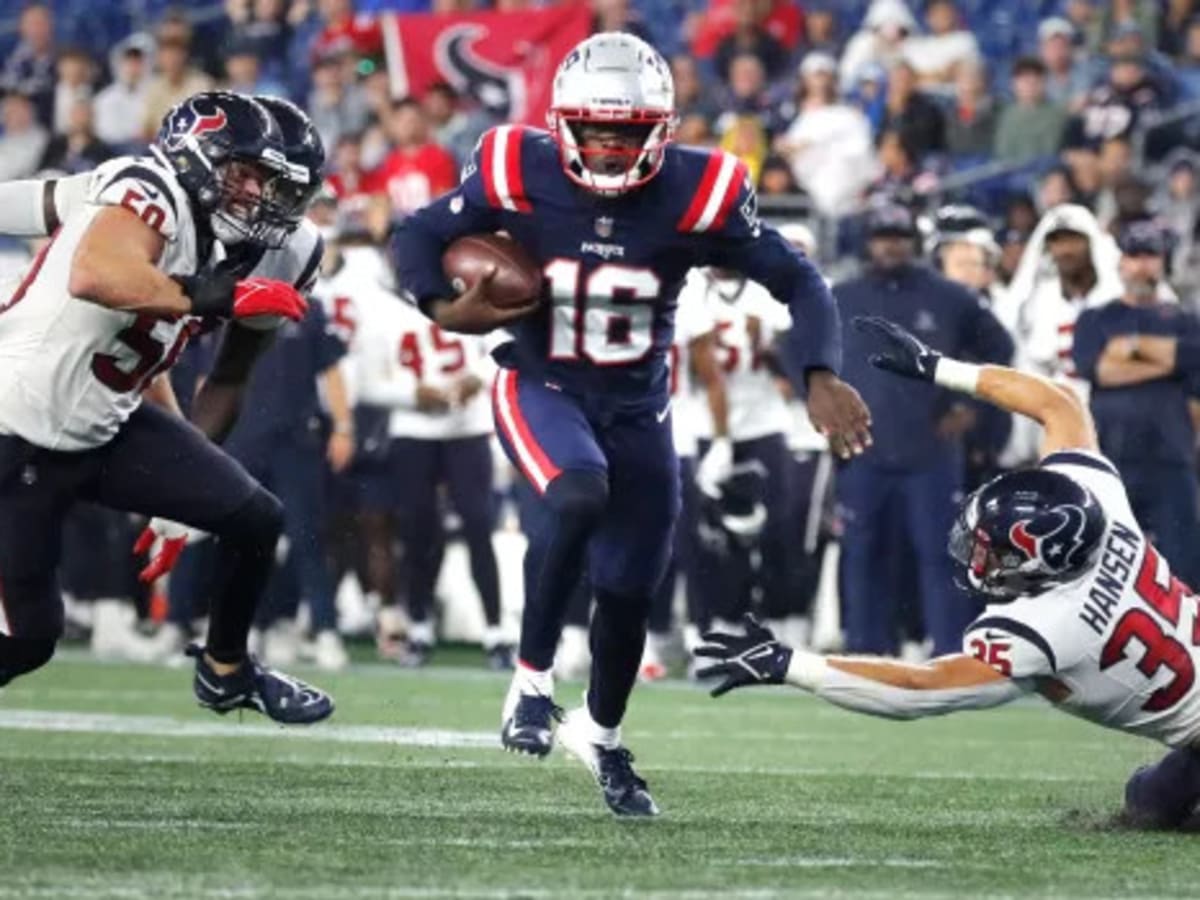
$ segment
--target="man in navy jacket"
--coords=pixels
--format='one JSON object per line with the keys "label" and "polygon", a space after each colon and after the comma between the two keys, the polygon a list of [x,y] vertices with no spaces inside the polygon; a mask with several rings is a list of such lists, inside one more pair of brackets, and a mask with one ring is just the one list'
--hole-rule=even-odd
{"label": "man in navy jacket", "polygon": [[839,473],[838,496],[844,524],[842,544],[842,588],[848,651],[893,654],[897,651],[896,617],[900,599],[893,573],[896,554],[913,553],[925,626],[936,656],[959,649],[963,627],[972,619],[973,607],[955,587],[944,540],[952,525],[964,475],[962,436],[974,424],[975,412],[949,392],[931,384],[917,392],[869,365],[870,343],[849,325],[857,316],[883,316],[901,325],[944,354],[984,363],[1008,364],[1015,348],[1006,330],[974,294],[915,261],[917,234],[912,212],[899,205],[883,204],[867,212],[868,264],[865,274],[834,287],[845,325],[843,378],[861,392],[874,417],[874,445]]}

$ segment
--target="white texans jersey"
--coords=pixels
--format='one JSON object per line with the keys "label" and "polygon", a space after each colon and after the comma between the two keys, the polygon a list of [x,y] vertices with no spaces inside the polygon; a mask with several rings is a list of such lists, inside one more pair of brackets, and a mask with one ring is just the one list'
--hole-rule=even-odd
{"label": "white texans jersey", "polygon": [[703,271],[694,269],[689,272],[683,287],[678,295],[674,337],[668,356],[674,449],[680,457],[694,457],[697,453],[697,406],[707,407],[707,395],[701,390],[693,397],[691,349],[692,342],[714,332],[714,323],[706,294],[708,277]]}
{"label": "white texans jersey", "polygon": [[[749,441],[769,435],[790,432],[792,422],[786,401],[767,362],[776,336],[791,327],[791,321],[786,307],[774,299],[766,289],[754,281],[739,279],[711,279],[707,291],[709,306],[715,323],[717,363],[724,373],[729,407],[729,436],[734,442]],[[712,435],[711,415],[705,415],[701,418],[701,437]]]}
{"label": "white texans jersey", "polygon": [[[354,296],[353,314],[357,317],[356,336],[351,346],[356,369],[355,380],[358,402],[392,409],[388,430],[391,436],[429,440],[449,440],[490,434],[493,430],[490,391],[495,369],[482,338],[445,332],[413,306],[377,284],[360,288]],[[436,388],[452,397],[464,378],[472,375],[480,379],[482,387],[464,403],[453,402],[448,412],[428,412],[417,409],[417,390],[420,385]]]}
{"label": "white texans jersey", "polygon": [[77,451],[107,444],[140,403],[142,390],[158,374],[171,366],[199,321],[191,316],[174,321],[110,309],[73,297],[67,288],[74,253],[92,220],[105,206],[122,206],[134,212],[166,238],[158,269],[168,274],[193,275],[204,263],[189,202],[170,170],[152,157],[119,157],[92,171],[85,204],[71,213],[57,233],[26,269],[20,281],[0,302],[0,433],[15,434],[36,445],[52,450]]}
{"label": "white texans jersey", "polygon": [[1050,454],[1041,465],[1066,475],[1089,489],[1103,509],[1108,523],[1096,564],[1085,576],[1040,595],[989,606],[964,634],[964,651],[1044,695],[1063,710],[1108,727],[1138,734],[1174,746],[1193,744],[1200,736],[1200,696],[1195,677],[1200,667],[1200,619],[1197,599],[1189,588],[1171,576],[1168,562],[1148,543],[1133,514],[1124,487],[1111,462],[1100,456],[1078,450]]}

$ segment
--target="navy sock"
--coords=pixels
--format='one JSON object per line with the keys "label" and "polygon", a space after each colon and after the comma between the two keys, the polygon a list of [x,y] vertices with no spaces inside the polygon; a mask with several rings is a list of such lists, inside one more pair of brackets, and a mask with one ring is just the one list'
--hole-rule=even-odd
{"label": "navy sock", "polygon": [[1200,800],[1200,754],[1188,748],[1178,748],[1170,752],[1155,765],[1143,767],[1133,774],[1126,785],[1126,811],[1141,822],[1162,827],[1175,827],[1182,824],[1191,814]]}
{"label": "navy sock", "polygon": [[588,710],[595,723],[607,728],[618,728],[624,716],[629,697],[635,684],[645,643],[647,624],[651,602],[649,597],[625,597],[600,589],[596,589],[596,608],[591,620],[590,641],[592,656],[591,675],[587,695]]}

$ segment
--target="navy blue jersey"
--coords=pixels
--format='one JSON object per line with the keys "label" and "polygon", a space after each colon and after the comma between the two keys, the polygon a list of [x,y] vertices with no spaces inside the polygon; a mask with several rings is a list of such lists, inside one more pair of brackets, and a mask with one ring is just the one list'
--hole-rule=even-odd
{"label": "navy blue jersey", "polygon": [[312,303],[301,322],[286,322],[277,329],[274,341],[255,363],[246,389],[241,412],[229,442],[242,443],[258,439],[268,439],[286,432],[307,429],[319,414],[318,377],[338,362],[346,352],[346,346],[330,327],[320,303]]}
{"label": "navy blue jersey", "polygon": [[398,227],[390,249],[401,290],[424,309],[434,299],[454,296],[440,265],[444,248],[459,236],[503,230],[518,241],[543,270],[543,306],[510,328],[514,339],[496,351],[497,362],[570,390],[620,402],[665,397],[667,390],[666,356],[672,341],[677,296],[689,268],[712,265],[739,270],[788,304],[799,336],[788,346],[794,371],[820,367],[838,371],[841,359],[839,318],[833,297],[814,266],[757,217],[757,201],[744,164],[725,152],[668,145],[662,170],[642,188],[611,199],[591,194],[572,183],[563,172],[557,147],[548,132],[517,126],[501,126],[486,133],[465,168],[460,186],[412,215]]}
{"label": "navy blue jersey", "polygon": [[1200,372],[1179,371],[1161,379],[1117,387],[1103,387],[1098,384],[1096,372],[1100,356],[1112,337],[1134,334],[1177,337],[1184,341],[1193,341],[1200,337],[1200,323],[1177,304],[1158,303],[1139,308],[1116,300],[1103,306],[1083,311],[1076,322],[1073,346],[1074,361],[1079,375],[1092,383],[1090,403],[1102,451],[1117,463],[1138,462],[1170,463],[1192,466],[1194,458],[1194,431],[1188,407],[1188,397],[1200,396]]}

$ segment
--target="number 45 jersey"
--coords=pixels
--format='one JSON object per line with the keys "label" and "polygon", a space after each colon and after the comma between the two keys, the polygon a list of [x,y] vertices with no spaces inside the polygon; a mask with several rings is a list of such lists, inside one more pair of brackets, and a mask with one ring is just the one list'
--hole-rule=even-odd
{"label": "number 45 jersey", "polygon": [[[1135,733],[1174,746],[1192,743],[1200,736],[1200,694],[1195,683],[1200,660],[1200,621],[1197,597],[1170,572],[1169,564],[1146,539],[1136,521],[1122,483],[1112,463],[1100,456],[1075,450],[1048,455],[1041,465],[1067,475],[1089,489],[1102,507],[1108,523],[1095,566],[1083,577],[1039,595],[991,605],[964,633],[964,651],[1041,693],[1063,710],[1105,726]],[[1070,516],[1065,514],[1062,530],[1030,541],[1052,541],[1068,553],[1072,536]],[[1056,549],[1053,544],[1036,549],[1048,558]]]}
{"label": "number 45 jersey", "polygon": [[85,205],[71,215],[31,263],[14,291],[0,297],[0,433],[15,434],[36,445],[51,450],[76,451],[106,444],[141,401],[141,391],[156,374],[172,365],[197,320],[185,316],[173,321],[114,310],[73,297],[68,289],[72,260],[84,234],[97,214],[106,206],[124,206],[160,232],[166,243],[157,268],[169,274],[194,274],[199,267],[201,250],[188,201],[170,171],[151,157],[119,157],[92,172]]}
{"label": "number 45 jersey", "polygon": [[501,126],[484,134],[457,188],[412,215],[398,228],[390,250],[401,290],[425,310],[431,300],[454,296],[441,268],[441,253],[450,242],[463,235],[504,230],[517,240],[543,269],[543,303],[536,312],[508,327],[514,339],[494,351],[498,362],[595,401],[663,403],[668,389],[666,358],[672,338],[676,299],[689,268],[709,265],[738,270],[767,287],[773,295],[788,303],[802,337],[795,348],[797,371],[805,367],[839,368],[840,329],[833,299],[815,267],[757,218],[756,199],[744,165],[729,153],[668,145],[661,171],[640,188],[612,198],[592,194],[572,183],[562,169],[558,148],[549,133],[519,126]]}

